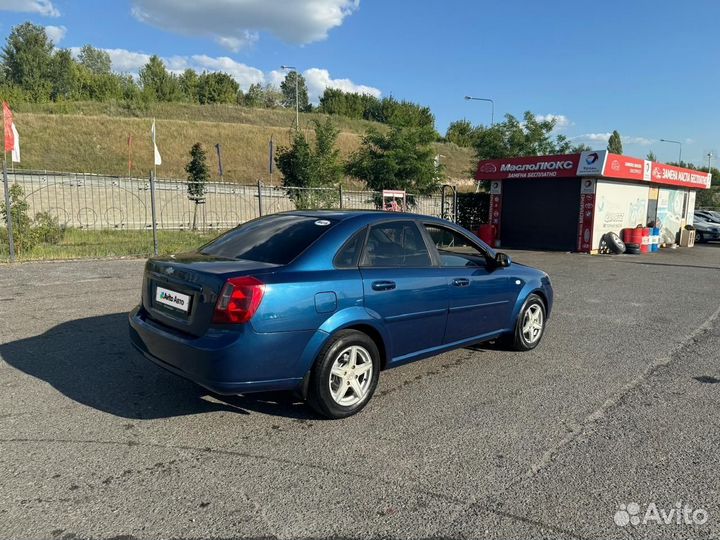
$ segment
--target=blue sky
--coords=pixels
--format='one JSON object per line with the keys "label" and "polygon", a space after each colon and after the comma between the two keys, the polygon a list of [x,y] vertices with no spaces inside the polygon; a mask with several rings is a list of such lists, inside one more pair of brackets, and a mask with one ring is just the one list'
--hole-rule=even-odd
{"label": "blue sky", "polygon": [[662,160],[677,160],[679,146],[658,141],[663,138],[681,141],[684,160],[706,163],[708,151],[720,152],[720,42],[717,37],[720,1],[692,0],[683,3],[639,0],[584,4],[576,1],[392,0],[116,0],[104,2],[85,0],[0,0],[0,32],[4,38],[12,26],[27,20],[50,27],[60,47],[78,47],[86,43],[111,51],[115,69],[134,73],[150,53],[162,56],[171,68],[222,69],[234,75],[244,88],[252,82],[278,82],[282,76],[277,69],[282,64],[294,65],[304,72],[314,96],[327,85],[415,101],[430,106],[436,117],[438,130],[443,134],[450,121],[463,118],[486,125],[490,120],[490,104],[463,100],[466,94],[495,99],[495,118],[530,110],[539,115],[558,115],[560,133],[598,148],[606,146],[603,137],[615,128],[623,135],[626,154],[643,156],[651,149]]}

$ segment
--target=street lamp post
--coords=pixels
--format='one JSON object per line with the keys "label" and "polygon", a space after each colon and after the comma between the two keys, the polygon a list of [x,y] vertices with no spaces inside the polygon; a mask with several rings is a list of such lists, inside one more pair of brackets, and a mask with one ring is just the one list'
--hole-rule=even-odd
{"label": "street lamp post", "polygon": [[282,64],[281,69],[295,71],[296,74],[295,79],[295,94],[296,116],[296,131],[299,130],[299,100],[298,83],[299,75],[296,67],[283,65]]}
{"label": "street lamp post", "polygon": [[660,139],[661,142],[671,143],[680,145],[679,146],[679,157],[678,164],[682,164],[682,143],[679,141],[663,139]]}
{"label": "street lamp post", "polygon": [[469,96],[465,96],[464,99],[467,100],[483,101],[492,103],[491,104],[491,128],[494,124],[494,102],[492,99],[488,98],[482,98]]}

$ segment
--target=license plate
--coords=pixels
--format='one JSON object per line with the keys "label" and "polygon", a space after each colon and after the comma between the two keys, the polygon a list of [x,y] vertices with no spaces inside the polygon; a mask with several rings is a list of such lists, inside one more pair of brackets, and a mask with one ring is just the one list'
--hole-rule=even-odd
{"label": "license plate", "polygon": [[160,287],[156,287],[155,301],[159,303],[184,312],[188,312],[190,305],[190,296]]}

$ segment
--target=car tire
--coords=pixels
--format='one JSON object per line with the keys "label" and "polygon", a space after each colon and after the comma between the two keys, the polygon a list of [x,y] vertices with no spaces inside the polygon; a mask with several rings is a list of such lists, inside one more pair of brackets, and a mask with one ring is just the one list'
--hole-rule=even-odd
{"label": "car tire", "polygon": [[608,247],[613,253],[620,254],[624,253],[626,249],[625,244],[617,234],[613,232],[609,232],[604,235],[603,239]]}
{"label": "car tire", "polygon": [[348,417],[360,411],[369,401],[377,387],[381,365],[379,351],[374,341],[364,333],[354,330],[343,330],[332,336],[321,351],[311,371],[307,398],[307,402],[316,412],[328,418],[337,419]]}
{"label": "car tire", "polygon": [[540,342],[544,333],[547,319],[546,312],[546,308],[542,298],[535,294],[531,294],[525,302],[519,313],[513,334],[509,336],[506,342],[510,349],[517,351],[528,351],[534,349]]}
{"label": "car tire", "polygon": [[705,241],[704,237],[702,233],[702,232],[696,230],[696,241],[699,243],[704,243]]}

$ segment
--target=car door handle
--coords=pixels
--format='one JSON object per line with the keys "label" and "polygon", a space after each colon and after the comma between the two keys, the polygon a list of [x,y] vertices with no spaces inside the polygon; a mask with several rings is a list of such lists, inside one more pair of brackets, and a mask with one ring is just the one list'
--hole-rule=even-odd
{"label": "car door handle", "polygon": [[392,281],[376,281],[372,283],[372,289],[376,291],[383,291],[392,290],[396,288],[396,283]]}
{"label": "car door handle", "polygon": [[470,282],[470,280],[466,278],[457,278],[452,281],[452,285],[459,287],[465,287],[469,286]]}

